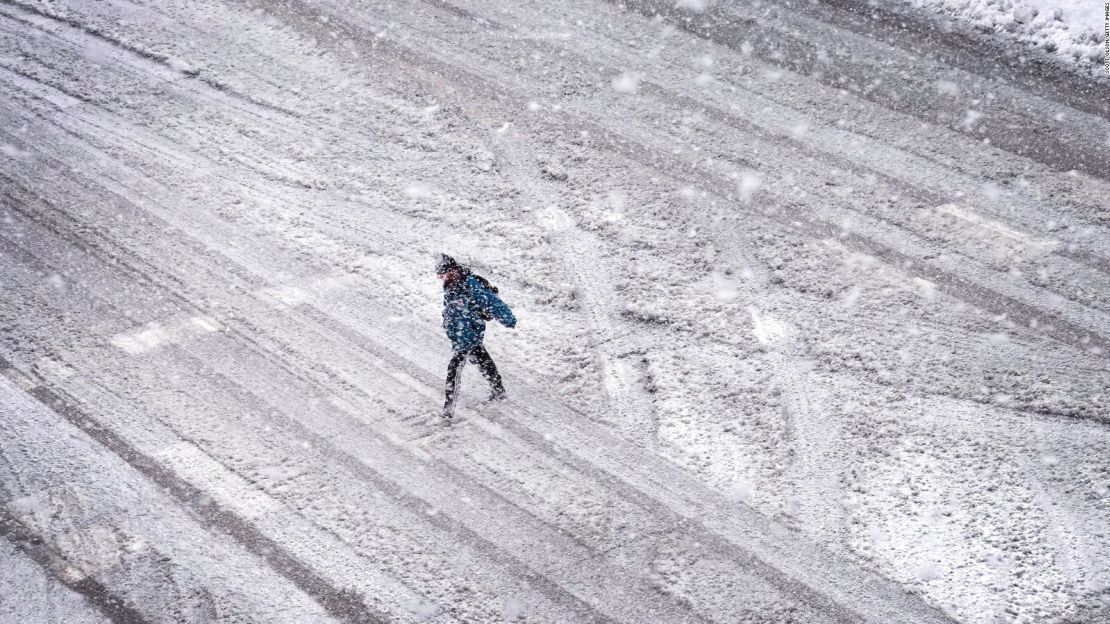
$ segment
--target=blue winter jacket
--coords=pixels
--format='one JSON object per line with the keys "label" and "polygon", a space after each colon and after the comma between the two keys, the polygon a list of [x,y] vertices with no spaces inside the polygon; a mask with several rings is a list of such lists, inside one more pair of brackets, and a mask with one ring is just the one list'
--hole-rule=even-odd
{"label": "blue winter jacket", "polygon": [[481,313],[485,312],[509,328],[515,327],[516,320],[510,308],[493,292],[472,275],[467,275],[444,289],[443,327],[455,351],[466,351],[482,344],[486,325]]}

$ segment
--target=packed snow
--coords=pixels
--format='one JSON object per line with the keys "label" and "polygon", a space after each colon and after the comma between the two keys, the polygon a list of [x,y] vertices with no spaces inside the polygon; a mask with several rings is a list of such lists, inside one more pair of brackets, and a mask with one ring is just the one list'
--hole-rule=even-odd
{"label": "packed snow", "polygon": [[[224,0],[6,0],[0,3],[0,557],[0,622],[820,622],[1100,623],[1110,620],[1110,83],[1000,56],[997,35],[1058,43],[1050,53],[1093,63],[1083,29],[1046,8],[1012,2],[920,6],[973,22],[993,38],[964,41],[912,30],[865,2],[430,0],[402,3]],[[433,262],[447,252],[495,284],[519,321],[512,331],[491,322],[484,342],[505,379],[509,400],[492,404],[476,367],[468,364],[455,420],[441,418],[449,345],[441,324],[444,300]]]}

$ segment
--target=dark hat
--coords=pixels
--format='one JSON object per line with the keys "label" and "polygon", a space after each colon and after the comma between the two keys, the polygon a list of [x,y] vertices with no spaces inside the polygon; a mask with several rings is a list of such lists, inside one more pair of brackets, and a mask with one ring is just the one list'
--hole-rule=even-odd
{"label": "dark hat", "polygon": [[435,267],[437,275],[442,275],[451,270],[461,270],[462,267],[451,257],[445,254],[439,254],[436,263]]}

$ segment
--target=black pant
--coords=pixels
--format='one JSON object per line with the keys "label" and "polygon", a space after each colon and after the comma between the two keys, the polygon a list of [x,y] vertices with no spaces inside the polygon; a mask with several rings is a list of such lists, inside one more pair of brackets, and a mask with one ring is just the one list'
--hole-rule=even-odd
{"label": "black pant", "polygon": [[480,345],[469,350],[455,352],[449,363],[446,384],[446,394],[445,409],[449,410],[453,408],[458,393],[460,380],[463,366],[468,359],[479,366],[480,371],[490,384],[493,394],[496,395],[504,393],[503,383],[495,364],[483,346]]}

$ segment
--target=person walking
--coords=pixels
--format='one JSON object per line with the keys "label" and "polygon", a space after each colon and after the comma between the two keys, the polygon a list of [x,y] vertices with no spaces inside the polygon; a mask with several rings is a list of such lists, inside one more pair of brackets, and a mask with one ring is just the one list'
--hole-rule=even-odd
{"label": "person walking", "polygon": [[443,282],[444,301],[443,316],[443,326],[448,338],[452,343],[453,355],[448,365],[445,402],[442,415],[448,420],[453,417],[455,403],[459,392],[462,369],[467,360],[478,365],[479,369],[491,386],[490,400],[502,400],[507,397],[503,382],[495,364],[483,345],[486,321],[495,319],[508,328],[515,328],[516,320],[511,310],[497,295],[497,289],[486,280],[445,254],[439,254],[436,264],[436,273]]}

